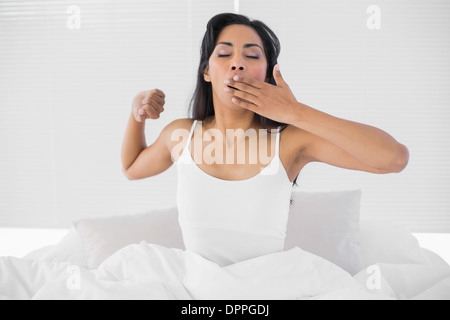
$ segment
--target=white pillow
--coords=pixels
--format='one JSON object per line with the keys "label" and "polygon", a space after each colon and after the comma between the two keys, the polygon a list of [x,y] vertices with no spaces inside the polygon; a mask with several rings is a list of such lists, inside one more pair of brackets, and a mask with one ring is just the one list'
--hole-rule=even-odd
{"label": "white pillow", "polygon": [[290,212],[285,243],[285,250],[297,246],[304,250],[312,253],[334,263],[353,275],[364,268],[364,261],[358,241],[356,237],[359,226],[360,203],[361,197],[361,190],[348,190],[344,191],[312,192],[293,191],[293,203]]}
{"label": "white pillow", "polygon": [[405,227],[395,223],[384,220],[360,220],[360,230],[357,235],[366,266],[378,263],[401,264],[424,264],[431,263],[420,246],[416,237]]}
{"label": "white pillow", "polygon": [[[285,249],[289,249],[296,246],[322,257],[338,265],[352,274],[363,269],[362,258],[357,241],[354,237],[358,229],[358,225],[361,191],[356,189],[349,191],[319,192],[307,192],[293,191],[293,197],[294,203],[291,209],[287,230]],[[174,207],[139,214],[108,217],[81,219],[74,223],[84,246],[89,268],[96,268],[103,261],[118,250],[130,244],[137,243],[144,241],[169,247],[184,249],[182,234],[178,222],[178,209]]]}
{"label": "white pillow", "polygon": [[120,249],[130,244],[137,244],[143,241],[150,243],[158,244],[166,247],[184,249],[184,245],[180,228],[177,220],[178,216],[176,207],[163,209],[138,214],[84,219],[73,222],[83,242],[89,268],[97,268],[101,262]]}

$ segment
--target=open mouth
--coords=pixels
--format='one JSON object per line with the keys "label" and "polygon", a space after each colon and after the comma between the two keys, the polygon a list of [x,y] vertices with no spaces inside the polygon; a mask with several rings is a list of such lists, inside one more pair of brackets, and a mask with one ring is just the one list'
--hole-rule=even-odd
{"label": "open mouth", "polygon": [[228,87],[235,90],[240,91],[240,90],[232,86],[227,85],[229,86]]}

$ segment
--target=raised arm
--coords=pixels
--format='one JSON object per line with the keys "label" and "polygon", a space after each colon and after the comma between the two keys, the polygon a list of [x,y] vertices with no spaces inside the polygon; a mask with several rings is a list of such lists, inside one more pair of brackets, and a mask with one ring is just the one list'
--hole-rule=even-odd
{"label": "raised arm", "polygon": [[233,102],[258,114],[276,121],[289,124],[296,129],[298,156],[303,156],[303,162],[318,161],[345,168],[376,173],[382,173],[401,172],[406,166],[409,159],[409,153],[408,149],[383,130],[367,125],[335,117],[298,102],[287,84],[282,77],[279,69],[275,67],[273,71],[276,86],[244,77],[229,80],[224,86],[228,86],[230,90],[227,90],[233,98]]}
{"label": "raised arm", "polygon": [[311,161],[318,161],[345,168],[370,172],[375,173],[397,173],[402,171],[407,165],[409,158],[409,152],[407,147],[397,141],[390,135],[384,131],[375,127],[335,117],[300,103],[299,102],[291,124],[309,133],[303,136],[307,138],[302,142],[303,150],[301,154]]}
{"label": "raised arm", "polygon": [[131,180],[141,179],[156,175],[168,169],[172,164],[171,155],[167,145],[167,130],[163,130],[155,142],[151,145],[147,146],[145,135],[145,121],[148,119],[159,119],[160,113],[164,111],[165,95],[161,90],[154,89],[149,91],[144,91],[138,94],[133,100],[131,113],[129,117],[122,145],[121,155],[123,172],[126,177]]}

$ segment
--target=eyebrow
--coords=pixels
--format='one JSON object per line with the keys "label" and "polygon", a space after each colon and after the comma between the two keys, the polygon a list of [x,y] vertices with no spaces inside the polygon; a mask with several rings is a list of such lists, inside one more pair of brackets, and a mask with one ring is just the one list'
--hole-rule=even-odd
{"label": "eyebrow", "polygon": [[[263,52],[264,50],[257,44],[253,43],[249,43],[247,44],[246,44],[242,47],[244,48],[255,47],[253,46],[259,47]],[[233,47],[232,46],[234,45],[230,42],[218,42],[216,46],[220,44],[224,44],[225,45]]]}

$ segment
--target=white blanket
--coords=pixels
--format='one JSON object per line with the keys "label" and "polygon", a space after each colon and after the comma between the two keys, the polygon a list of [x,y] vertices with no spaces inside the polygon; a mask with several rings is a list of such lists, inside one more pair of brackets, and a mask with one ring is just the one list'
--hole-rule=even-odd
{"label": "white blanket", "polygon": [[130,245],[120,250],[107,259],[96,270],[88,270],[66,263],[52,263],[13,258],[0,258],[0,298],[7,299],[181,299],[185,300],[196,299],[204,300],[209,299],[234,300],[275,299],[283,300],[300,299],[392,299],[393,297],[379,291],[369,291],[366,285],[335,265],[317,256],[297,248],[256,258],[225,267],[220,267],[216,264],[203,258],[195,253],[178,249],[170,249],[160,246],[143,242],[138,245]]}

